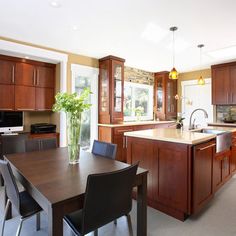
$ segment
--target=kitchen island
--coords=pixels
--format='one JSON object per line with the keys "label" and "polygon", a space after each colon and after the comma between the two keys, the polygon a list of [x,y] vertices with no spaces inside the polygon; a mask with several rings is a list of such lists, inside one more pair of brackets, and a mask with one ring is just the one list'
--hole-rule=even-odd
{"label": "kitchen island", "polygon": [[184,221],[188,216],[199,212],[213,197],[215,192],[214,183],[215,179],[214,174],[216,151],[216,135],[173,129],[154,129],[150,130],[146,130],[130,132],[124,134],[127,140],[127,163],[135,163],[139,161],[139,166],[149,170],[148,179],[148,205],[180,220]]}

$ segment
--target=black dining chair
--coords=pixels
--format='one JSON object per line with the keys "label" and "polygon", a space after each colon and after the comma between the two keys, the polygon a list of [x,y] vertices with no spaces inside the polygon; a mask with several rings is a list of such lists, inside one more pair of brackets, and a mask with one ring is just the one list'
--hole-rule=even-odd
{"label": "black dining chair", "polygon": [[117,146],[116,144],[108,143],[109,142],[104,142],[96,140],[95,139],[93,143],[92,152],[93,154],[105,157],[112,159],[114,159],[116,158]]}
{"label": "black dining chair", "polygon": [[57,139],[55,138],[49,138],[45,139],[29,139],[25,141],[25,151],[28,152],[44,150],[55,148],[57,148]]}
{"label": "black dining chair", "polygon": [[17,230],[16,236],[19,236],[22,226],[23,221],[28,218],[36,214],[36,230],[38,231],[40,228],[40,214],[41,208],[33,198],[29,195],[27,191],[25,191],[19,192],[12,170],[9,163],[6,161],[0,160],[0,170],[2,174],[4,180],[6,191],[8,198],[8,200],[5,209],[3,221],[2,223],[1,236],[3,236],[6,218],[10,204],[11,202],[15,207],[16,211],[20,214],[21,218],[20,223]]}
{"label": "black dining chair", "polygon": [[[65,216],[63,220],[64,224],[64,230],[66,225],[69,226],[75,235],[82,236],[88,233],[93,231],[96,236],[98,235],[98,228],[113,221],[118,218],[125,215],[129,215],[132,208],[132,189],[134,185],[135,178],[138,166],[138,164],[136,164],[123,169],[113,172],[97,174],[92,174],[88,176],[87,181],[84,204],[83,209],[74,212]],[[129,227],[132,227],[129,219]]]}

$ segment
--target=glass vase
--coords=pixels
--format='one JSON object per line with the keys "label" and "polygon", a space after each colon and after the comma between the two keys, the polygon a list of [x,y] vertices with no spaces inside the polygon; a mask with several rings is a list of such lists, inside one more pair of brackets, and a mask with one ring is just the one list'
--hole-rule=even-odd
{"label": "glass vase", "polygon": [[76,115],[71,113],[67,113],[67,134],[68,150],[69,164],[76,164],[79,162],[80,150],[80,138],[81,120],[81,113],[76,114]]}

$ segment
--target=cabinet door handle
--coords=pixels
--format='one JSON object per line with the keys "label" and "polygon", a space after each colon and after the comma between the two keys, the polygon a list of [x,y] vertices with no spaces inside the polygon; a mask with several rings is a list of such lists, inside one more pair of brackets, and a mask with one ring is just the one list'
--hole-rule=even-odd
{"label": "cabinet door handle", "polygon": [[0,110],[7,111],[13,111],[15,109],[9,108],[0,108]]}
{"label": "cabinet door handle", "polygon": [[123,140],[122,145],[124,149],[125,145],[124,147],[125,144],[124,139],[125,137],[123,135],[123,139],[122,142]]}
{"label": "cabinet door handle", "polygon": [[36,73],[34,68],[33,75],[33,84],[35,87],[36,83],[35,85],[36,81],[36,76],[35,75]]}
{"label": "cabinet door handle", "polygon": [[13,64],[12,71],[12,82],[14,85],[15,81],[15,66]]}
{"label": "cabinet door handle", "polygon": [[37,78],[36,82],[37,80],[36,85],[39,85],[39,70],[37,70]]}
{"label": "cabinet door handle", "polygon": [[199,151],[201,151],[209,148],[212,147],[216,146],[216,144],[212,144],[205,147],[196,149]]}

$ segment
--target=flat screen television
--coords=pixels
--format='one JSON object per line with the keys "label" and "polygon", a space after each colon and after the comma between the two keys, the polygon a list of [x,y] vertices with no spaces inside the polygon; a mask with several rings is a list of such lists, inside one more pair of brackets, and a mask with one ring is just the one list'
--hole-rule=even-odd
{"label": "flat screen television", "polygon": [[23,131],[23,112],[13,111],[0,111],[0,133],[10,133],[19,131]]}

